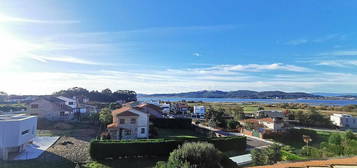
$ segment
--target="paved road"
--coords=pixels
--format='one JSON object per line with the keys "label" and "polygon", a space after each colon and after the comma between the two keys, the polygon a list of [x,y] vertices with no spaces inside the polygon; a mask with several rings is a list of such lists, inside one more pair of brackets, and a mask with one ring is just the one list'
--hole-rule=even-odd
{"label": "paved road", "polygon": [[209,127],[201,125],[196,125],[202,128],[208,129],[217,133],[227,136],[246,136],[247,138],[247,150],[250,150],[256,148],[260,148],[268,146],[272,144],[273,144],[273,142],[266,140],[255,137],[247,136],[239,133],[231,132],[227,132],[219,130]]}
{"label": "paved road", "polygon": [[[246,136],[247,138],[247,150],[250,150],[256,148],[261,148],[269,146],[270,145],[274,143],[267,140],[262,139],[254,137]],[[245,135],[238,133],[229,133],[234,135],[237,136],[245,136]]]}

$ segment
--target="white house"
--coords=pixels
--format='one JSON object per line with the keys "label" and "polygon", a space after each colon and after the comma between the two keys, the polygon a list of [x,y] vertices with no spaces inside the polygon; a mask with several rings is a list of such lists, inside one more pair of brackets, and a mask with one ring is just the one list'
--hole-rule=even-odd
{"label": "white house", "polygon": [[70,107],[73,108],[73,109],[78,107],[78,105],[77,100],[70,98],[62,96],[60,96],[56,98],[63,100],[64,102],[65,100],[65,104]]}
{"label": "white house", "polygon": [[334,114],[330,116],[330,119],[333,124],[341,128],[357,128],[357,117],[353,117],[352,115],[344,114]]}
{"label": "white house", "polygon": [[243,125],[247,126],[249,122],[250,123],[251,123],[258,127],[255,129],[263,128],[267,130],[270,130],[275,132],[278,131],[284,131],[286,128],[286,126],[283,120],[278,118],[261,118],[259,119],[247,119],[240,121],[242,125]]}
{"label": "white house", "polygon": [[124,139],[129,139],[148,138],[149,136],[149,113],[144,112],[139,109],[136,107],[130,107],[126,106],[128,107],[123,107],[112,111],[113,121],[113,123],[108,125],[107,128],[110,134],[111,138],[111,139],[115,139],[119,140]]}
{"label": "white house", "polygon": [[167,114],[170,113],[171,109],[171,105],[166,103],[161,104],[160,106],[162,110],[162,112]]}
{"label": "white house", "polygon": [[37,123],[37,117],[35,116],[30,116],[22,114],[11,114],[7,115],[0,115],[0,160],[7,160],[8,158],[9,153],[21,152],[26,146],[28,144],[32,142],[36,135]]}
{"label": "white house", "polygon": [[205,106],[194,106],[194,113],[193,111],[194,114],[202,116],[205,115],[206,110]]}

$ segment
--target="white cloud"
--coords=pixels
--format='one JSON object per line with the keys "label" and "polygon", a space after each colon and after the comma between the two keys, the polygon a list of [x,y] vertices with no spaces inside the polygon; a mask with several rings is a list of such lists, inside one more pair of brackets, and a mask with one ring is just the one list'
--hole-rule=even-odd
{"label": "white cloud", "polygon": [[292,40],[287,42],[286,44],[291,45],[295,45],[293,46],[304,44],[309,42],[309,40],[305,39],[295,39],[297,40]]}
{"label": "white cloud", "polygon": [[357,50],[341,50],[337,51],[333,51],[331,52],[320,53],[320,55],[327,56],[357,56]]}
{"label": "white cloud", "polygon": [[[203,90],[237,90],[241,89],[256,90],[260,91],[265,90],[300,91],[325,91],[331,88],[337,89],[341,92],[350,92],[357,89],[356,83],[357,81],[357,75],[345,73],[312,73],[307,75],[299,74],[268,76],[257,77],[253,75],[246,78],[238,76],[234,79],[235,75],[226,76],[218,75],[194,75],[190,76],[165,73],[160,71],[140,72],[110,71],[103,70],[102,71],[78,72],[0,72],[0,76],[4,79],[0,84],[1,89],[10,93],[23,94],[49,94],[55,91],[76,86],[83,87],[90,89],[100,90],[106,88],[111,88],[112,90],[123,89],[127,89],[134,90],[140,93],[158,93],[181,92]],[[23,84],[23,81],[27,81],[26,85]]]}
{"label": "white cloud", "polygon": [[58,56],[32,56],[32,58],[41,62],[45,62],[46,63],[50,61],[61,62],[77,64],[94,65],[110,65],[112,64],[98,62],[82,59],[74,57],[66,56],[62,57]]}
{"label": "white cloud", "polygon": [[200,53],[196,52],[191,55],[198,57],[200,56]]}
{"label": "white cloud", "polygon": [[344,67],[357,66],[357,60],[329,60],[327,61],[322,61],[317,64],[318,65],[330,66],[339,67]]}
{"label": "white cloud", "polygon": [[311,71],[310,69],[303,67],[292,65],[288,65],[280,63],[275,63],[271,64],[256,64],[238,65],[220,65],[205,69],[208,70],[212,70],[229,71],[227,72],[234,71],[238,71],[245,72],[243,71],[250,72],[259,72],[269,70],[280,70],[287,71],[300,72],[304,72]]}
{"label": "white cloud", "polygon": [[10,22],[27,23],[31,23],[48,24],[69,24],[78,23],[81,21],[75,20],[43,20],[35,19],[23,18],[7,16],[0,14],[0,23],[3,22]]}
{"label": "white cloud", "polygon": [[343,40],[347,37],[346,36],[345,34],[341,34],[335,33],[337,34],[329,34],[321,37],[315,38],[303,38],[287,41],[289,42],[286,42],[287,45],[291,45],[295,46],[310,43],[320,43],[329,41],[334,40]]}

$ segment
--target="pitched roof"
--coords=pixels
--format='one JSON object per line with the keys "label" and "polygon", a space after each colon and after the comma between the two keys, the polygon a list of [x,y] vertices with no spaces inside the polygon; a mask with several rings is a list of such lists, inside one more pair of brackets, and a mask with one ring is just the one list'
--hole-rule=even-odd
{"label": "pitched roof", "polygon": [[122,112],[116,115],[119,116],[140,116],[137,114],[129,111],[126,111]]}
{"label": "pitched roof", "polygon": [[129,110],[133,108],[131,107],[123,107],[119,108],[115,110],[112,111],[112,115],[115,116],[121,113]]}
{"label": "pitched roof", "polygon": [[39,98],[42,98],[53,103],[61,103],[65,102],[65,101],[53,96],[42,96]]}
{"label": "pitched roof", "polygon": [[143,108],[145,107],[150,108],[157,111],[161,112],[162,110],[159,106],[151,104],[149,104],[143,103],[145,104],[141,104],[136,107]]}
{"label": "pitched roof", "polygon": [[340,165],[353,165],[357,166],[357,156],[354,157],[346,158],[333,159],[325,160],[319,160],[307,161],[288,163],[281,163],[272,165],[260,166],[256,166],[253,168],[285,168],[300,167],[304,168],[310,166],[321,166]]}

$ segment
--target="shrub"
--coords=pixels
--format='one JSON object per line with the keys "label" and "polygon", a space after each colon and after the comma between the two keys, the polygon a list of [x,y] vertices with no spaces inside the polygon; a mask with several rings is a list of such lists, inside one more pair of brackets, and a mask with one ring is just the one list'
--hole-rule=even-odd
{"label": "shrub", "polygon": [[160,128],[177,129],[188,129],[192,128],[192,119],[184,118],[172,118],[174,119],[168,118],[154,118],[149,120],[155,125],[153,126]]}
{"label": "shrub", "polygon": [[156,139],[129,140],[113,141],[101,141],[95,140],[90,143],[90,155],[93,160],[102,160],[108,158],[117,159],[120,157],[125,157],[148,156],[168,156],[170,152],[177,148],[177,147],[185,142],[193,142],[202,141],[211,143],[218,149],[222,151],[236,150],[239,151],[245,151],[246,145],[246,137],[235,136],[233,137],[205,138],[195,139],[178,140]]}
{"label": "shrub", "polygon": [[179,165],[179,166],[183,165],[187,162],[192,166],[208,168],[212,168],[217,167],[217,165],[220,161],[222,158],[222,153],[215,148],[212,144],[200,142],[195,142],[191,143],[186,143],[181,146],[177,149],[176,149],[172,152],[170,154],[168,161],[169,165],[171,163],[175,165]]}
{"label": "shrub", "polygon": [[282,160],[284,161],[295,160],[305,160],[306,158],[300,156],[295,154],[288,151],[282,150],[281,152],[282,156]]}
{"label": "shrub", "polygon": [[281,152],[281,148],[278,144],[274,144],[268,147],[269,148],[262,149],[256,148],[258,149],[253,149],[251,152],[253,164],[256,165],[260,165],[273,164],[281,160],[282,159]]}
{"label": "shrub", "polygon": [[184,168],[194,167],[201,168],[207,168],[226,167],[233,168],[238,167],[236,163],[231,160],[225,155],[214,147],[212,144],[205,142],[195,142],[191,143],[186,143],[181,146],[177,149],[171,152],[167,163],[163,162],[158,162],[154,168],[175,168],[179,167]]}
{"label": "shrub", "polygon": [[228,120],[227,123],[227,128],[230,129],[236,129],[239,124],[239,122],[231,119],[232,120]]}

